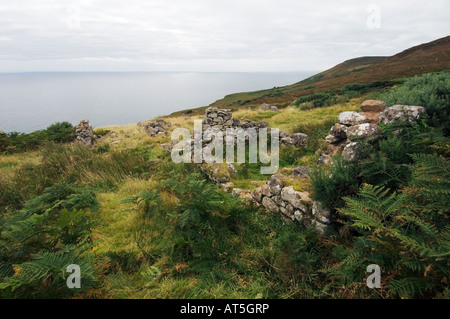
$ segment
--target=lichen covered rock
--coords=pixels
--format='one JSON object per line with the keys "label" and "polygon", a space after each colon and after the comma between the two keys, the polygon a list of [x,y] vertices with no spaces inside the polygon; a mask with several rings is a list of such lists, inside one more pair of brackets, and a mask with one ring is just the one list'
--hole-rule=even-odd
{"label": "lichen covered rock", "polygon": [[415,122],[419,119],[421,114],[425,114],[426,110],[424,107],[420,106],[396,105],[388,108],[383,111],[379,116],[380,121],[387,125],[393,123],[397,121],[404,122],[408,121],[411,122]]}

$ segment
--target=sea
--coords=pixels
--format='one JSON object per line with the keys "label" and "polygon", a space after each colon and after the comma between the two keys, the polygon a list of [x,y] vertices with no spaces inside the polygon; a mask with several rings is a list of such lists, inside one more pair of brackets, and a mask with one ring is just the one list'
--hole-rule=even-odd
{"label": "sea", "polygon": [[27,133],[45,128],[54,123],[66,121],[75,125],[87,118],[93,127],[100,127],[129,124],[152,119],[158,116],[168,115],[176,111],[206,106],[229,94],[272,88],[296,83],[314,74],[314,72],[254,72],[250,73],[242,72],[58,72],[52,73],[39,72],[35,73],[0,73],[0,130],[4,132],[20,132]]}

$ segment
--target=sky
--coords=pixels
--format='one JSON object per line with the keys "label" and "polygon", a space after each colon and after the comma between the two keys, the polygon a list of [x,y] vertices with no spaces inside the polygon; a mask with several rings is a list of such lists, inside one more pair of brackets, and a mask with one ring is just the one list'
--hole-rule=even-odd
{"label": "sky", "polygon": [[314,1],[286,0],[126,0],[0,0],[0,72],[79,71],[192,71],[275,72],[322,71],[348,59],[363,56],[387,56],[395,54],[415,45],[428,42],[450,34],[450,0],[388,0],[353,1],[319,0]]}

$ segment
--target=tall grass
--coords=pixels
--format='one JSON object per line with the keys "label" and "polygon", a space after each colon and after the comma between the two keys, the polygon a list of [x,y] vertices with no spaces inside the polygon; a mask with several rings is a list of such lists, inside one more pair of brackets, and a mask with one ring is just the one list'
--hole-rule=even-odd
{"label": "tall grass", "polygon": [[106,190],[115,188],[120,182],[130,177],[137,177],[148,178],[152,172],[150,163],[142,152],[134,152],[130,150],[116,150],[105,153],[101,153],[77,143],[73,144],[67,144],[47,143],[40,151],[42,158],[39,164],[27,163],[17,168],[14,172],[0,173],[0,181],[2,186],[0,190],[0,207],[19,207],[23,202],[41,194],[44,189],[57,183],[66,182]]}

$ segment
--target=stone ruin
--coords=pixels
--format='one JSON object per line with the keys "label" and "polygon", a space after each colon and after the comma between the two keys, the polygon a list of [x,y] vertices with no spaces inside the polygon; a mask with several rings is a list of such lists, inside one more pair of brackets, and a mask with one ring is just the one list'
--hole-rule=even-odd
{"label": "stone ruin", "polygon": [[[365,141],[371,143],[375,142],[382,134],[379,123],[390,124],[396,121],[405,122],[417,122],[421,114],[426,113],[426,108],[419,106],[395,105],[391,107],[387,107],[387,105],[384,101],[368,100],[362,103],[361,108],[362,112],[343,112],[338,117],[338,122],[331,128],[330,134],[325,138],[329,145],[319,158],[317,165],[327,165],[331,162],[332,156],[339,154],[340,152],[345,159],[350,162],[358,160],[358,151],[361,147],[361,141]],[[352,141],[355,137],[358,141]]]}
{"label": "stone ruin", "polygon": [[93,144],[94,135],[92,126],[90,126],[89,121],[90,120],[82,120],[77,126],[75,132],[76,140],[81,142],[85,145],[88,146],[92,146]]}
{"label": "stone ruin", "polygon": [[267,122],[263,121],[258,123],[254,121],[249,120],[245,120],[242,122],[238,119],[232,117],[232,111],[227,109],[219,109],[215,107],[211,107],[206,109],[202,124],[203,131],[210,129],[218,129],[225,133],[227,129],[236,128],[241,128],[245,129],[252,128],[258,130],[261,128],[268,128]]}
{"label": "stone ruin", "polygon": [[[368,100],[361,105],[362,112],[344,112],[339,115],[337,124],[332,127],[326,139],[330,146],[319,158],[318,165],[330,164],[332,156],[340,152],[347,161],[358,161],[358,151],[361,146],[360,140],[365,140],[371,142],[376,141],[382,133],[379,123],[390,124],[396,121],[405,122],[416,122],[422,114],[426,113],[426,109],[420,106],[395,105],[389,108],[384,101]],[[254,190],[251,194],[251,199],[256,205],[264,207],[268,212],[279,213],[286,221],[297,221],[302,223],[306,226],[312,226],[322,233],[329,227],[333,225],[337,217],[335,213],[323,207],[320,202],[313,201],[308,192],[295,191],[293,186],[286,185],[286,175],[273,175],[265,185]],[[289,178],[308,178],[309,167],[296,167]],[[236,197],[247,198],[246,190],[233,189],[233,193]],[[352,135],[358,137],[358,141],[351,142]]]}
{"label": "stone ruin", "polygon": [[[290,222],[296,221],[303,223],[306,227],[313,226],[321,233],[325,232],[326,228],[331,225],[333,221],[333,217],[330,211],[323,208],[321,204],[312,200],[308,192],[302,192],[294,190],[294,187],[286,185],[285,178],[288,176],[282,175],[273,175],[268,182],[268,183],[254,190],[251,194],[252,201],[257,205],[264,207],[269,213],[278,213],[286,220]],[[310,170],[306,167],[297,167],[289,178],[308,178],[306,173]]]}
{"label": "stone ruin", "polygon": [[[225,134],[227,129],[255,129],[256,133],[258,133],[260,129],[267,129],[269,134],[271,129],[266,121],[256,122],[248,119],[242,120],[232,117],[232,111],[225,109],[219,109],[215,107],[211,107],[206,109],[202,124],[202,130],[205,131],[209,129],[218,129]],[[218,169],[219,166],[225,164],[200,164],[200,170],[211,180],[222,185],[223,188],[230,191],[233,190],[233,186],[230,181],[232,175],[236,174],[236,170],[232,164],[228,164],[227,168],[223,167]],[[298,148],[306,148],[308,143],[308,135],[301,133],[296,133],[291,135],[286,132],[280,131],[279,137],[281,146],[286,146],[291,145]],[[241,197],[251,198],[249,191],[245,190],[234,189],[235,194],[239,193]],[[193,144],[193,140],[191,140],[190,143]]]}
{"label": "stone ruin", "polygon": [[[247,119],[241,120],[232,117],[232,111],[227,109],[219,109],[215,107],[211,107],[205,110],[205,116],[202,122],[202,127],[203,131],[210,129],[218,129],[225,133],[227,129],[235,129],[239,128],[246,129],[255,129],[257,133],[261,129],[267,129],[269,133],[271,128],[270,128],[267,122],[263,121],[257,122]],[[308,135],[301,133],[296,133],[291,135],[280,130],[280,144],[285,146],[290,145],[300,148],[306,148],[308,143]]]}
{"label": "stone ruin", "polygon": [[162,119],[158,119],[154,122],[144,123],[138,123],[138,126],[142,127],[147,133],[150,137],[154,137],[160,135],[168,135],[168,133],[166,129],[167,127],[171,127],[171,123],[168,122]]}

